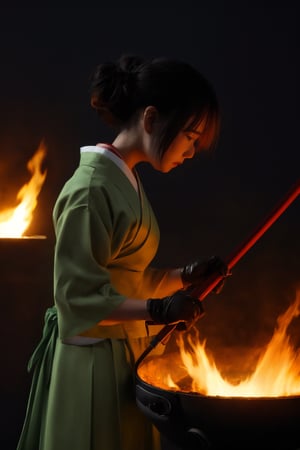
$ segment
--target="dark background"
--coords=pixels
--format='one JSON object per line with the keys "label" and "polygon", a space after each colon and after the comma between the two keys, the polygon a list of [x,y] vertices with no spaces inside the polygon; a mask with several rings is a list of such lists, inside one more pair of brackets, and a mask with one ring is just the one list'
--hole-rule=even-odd
{"label": "dark background", "polygon": [[[12,423],[6,443],[7,450],[16,439],[22,419],[27,386],[25,365],[42,327],[42,316],[45,308],[52,303],[52,253],[54,241],[51,215],[55,200],[62,186],[79,162],[79,146],[109,141],[113,138],[111,131],[101,124],[89,104],[89,76],[97,63],[118,58],[123,53],[136,53],[146,57],[159,56],[175,57],[192,63],[212,81],[219,98],[222,114],[222,129],[218,146],[214,154],[202,154],[168,174],[160,174],[144,164],[137,167],[161,227],[161,244],[154,262],[160,266],[178,265],[196,258],[217,254],[225,258],[250,235],[299,179],[300,154],[299,141],[299,21],[298,1],[273,2],[223,1],[178,2],[169,6],[134,5],[67,8],[0,8],[0,209],[12,203],[19,189],[31,177],[25,166],[43,139],[46,143],[47,155],[44,165],[47,170],[47,177],[40,195],[33,222],[27,234],[47,235],[47,240],[33,246],[1,245],[1,300],[4,313],[1,320],[6,323],[3,350],[10,357],[4,364],[10,399],[5,397],[5,407]],[[217,354],[220,348],[264,345],[272,334],[277,318],[295,298],[295,293],[300,280],[298,264],[300,212],[298,199],[235,267],[221,294],[204,300],[205,316],[201,322],[201,331]],[[299,345],[299,323],[297,319],[291,328],[294,344]]]}

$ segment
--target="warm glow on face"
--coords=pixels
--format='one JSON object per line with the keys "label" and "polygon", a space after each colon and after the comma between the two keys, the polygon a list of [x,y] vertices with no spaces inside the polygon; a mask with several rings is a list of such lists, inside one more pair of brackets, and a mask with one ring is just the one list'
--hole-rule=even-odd
{"label": "warm glow on face", "polygon": [[[195,340],[189,335],[186,344],[181,334],[177,342],[179,349],[180,360],[174,363],[174,358],[170,358],[166,355],[160,359],[159,365],[153,360],[146,361],[139,369],[138,373],[140,377],[148,383],[164,389],[199,393],[210,396],[233,397],[276,397],[296,395],[300,395],[300,349],[294,349],[287,334],[287,330],[293,319],[300,315],[300,292],[298,292],[295,302],[277,319],[277,325],[272,337],[265,349],[260,355],[255,369],[252,373],[245,376],[237,383],[232,384],[221,375],[212,357],[208,357],[205,349],[206,345],[205,341],[201,343],[199,339]],[[186,389],[186,382],[187,378],[191,381]]]}
{"label": "warm glow on face", "polygon": [[32,158],[28,161],[27,166],[28,170],[31,172],[32,176],[28,183],[25,184],[19,191],[16,198],[18,203],[16,207],[10,207],[0,212],[0,238],[18,238],[22,237],[24,233],[32,222],[33,217],[33,213],[37,205],[37,198],[39,194],[46,177],[47,171],[42,172],[41,168],[43,160],[46,154],[46,150],[45,146],[42,142]]}

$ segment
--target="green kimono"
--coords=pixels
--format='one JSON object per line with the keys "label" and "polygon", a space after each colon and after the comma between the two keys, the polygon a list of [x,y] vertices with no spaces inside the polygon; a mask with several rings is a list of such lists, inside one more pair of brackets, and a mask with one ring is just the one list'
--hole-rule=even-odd
{"label": "green kimono", "polygon": [[[53,214],[56,239],[54,269],[54,290],[55,306],[46,312],[43,339],[31,358],[30,367],[33,371],[33,381],[24,425],[17,450],[156,450],[160,448],[158,433],[136,407],[134,389],[134,361],[146,347],[149,341],[144,321],[132,322],[110,326],[100,326],[99,322],[109,316],[112,311],[128,297],[142,299],[157,297],[166,290],[166,271],[148,267],[158,248],[159,231],[155,217],[138,178],[138,193],[121,169],[106,155],[93,150],[82,152],[79,167],[63,188],[56,203]],[[156,334],[160,328],[150,326],[150,334]]]}

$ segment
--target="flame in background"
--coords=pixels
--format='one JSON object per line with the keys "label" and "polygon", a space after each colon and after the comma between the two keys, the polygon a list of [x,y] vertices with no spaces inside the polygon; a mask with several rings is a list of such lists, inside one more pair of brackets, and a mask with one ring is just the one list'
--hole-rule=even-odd
{"label": "flame in background", "polygon": [[[186,342],[181,334],[177,342],[181,359],[174,364],[174,358],[168,359],[168,355],[161,357],[159,367],[154,359],[139,368],[139,376],[147,382],[163,389],[200,393],[201,395],[228,397],[278,397],[296,395],[300,395],[300,349],[295,349],[291,343],[291,338],[287,335],[288,328],[294,318],[300,315],[300,292],[298,292],[295,300],[283,314],[278,317],[274,332],[268,344],[259,356],[255,369],[252,373],[247,375],[237,383],[232,383],[222,376],[216,365],[212,356],[208,356],[205,349],[206,341],[200,342],[199,338],[195,339],[189,334]],[[192,380],[186,388],[186,378]],[[198,338],[200,333],[195,333]],[[245,353],[244,358],[248,358]]]}
{"label": "flame in background", "polygon": [[46,154],[46,149],[45,144],[41,142],[33,157],[27,162],[27,168],[32,175],[31,179],[20,189],[16,197],[18,203],[16,207],[11,207],[0,211],[0,238],[21,238],[31,223],[33,217],[33,213],[37,205],[37,198],[47,175],[47,171],[42,172],[41,167]]}

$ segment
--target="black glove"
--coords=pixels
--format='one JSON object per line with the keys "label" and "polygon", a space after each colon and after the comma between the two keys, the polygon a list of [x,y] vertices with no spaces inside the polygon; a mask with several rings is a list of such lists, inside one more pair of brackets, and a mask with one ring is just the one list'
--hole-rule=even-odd
{"label": "black glove", "polygon": [[222,276],[223,278],[214,289],[212,292],[219,293],[223,287],[226,277],[230,275],[230,272],[226,263],[222,259],[217,256],[213,256],[205,260],[198,260],[184,266],[181,271],[181,276],[184,288],[191,286],[196,287],[201,284],[207,279],[214,274]]}
{"label": "black glove", "polygon": [[194,323],[198,318],[203,315],[203,308],[200,301],[192,297],[183,291],[178,291],[170,296],[160,299],[151,299],[147,300],[147,310],[154,324],[173,324],[181,322],[190,323],[190,322]]}

